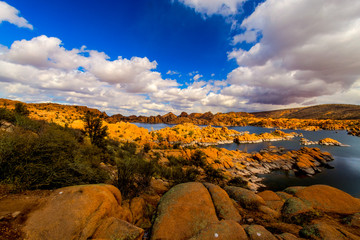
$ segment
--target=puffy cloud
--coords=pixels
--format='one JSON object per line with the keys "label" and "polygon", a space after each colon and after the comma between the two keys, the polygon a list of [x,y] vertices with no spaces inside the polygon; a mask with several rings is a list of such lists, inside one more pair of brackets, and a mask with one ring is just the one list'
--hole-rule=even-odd
{"label": "puffy cloud", "polygon": [[[244,97],[251,103],[262,103],[279,104],[302,103],[312,98],[335,94],[349,90],[360,77],[360,45],[358,41],[360,37],[360,3],[349,0],[334,0],[330,1],[324,0],[313,1],[309,0],[290,1],[282,0],[268,0],[257,7],[253,14],[243,21],[241,25],[245,32],[234,37],[233,42],[253,42],[255,33],[262,38],[248,51],[236,49],[229,53],[229,58],[234,58],[240,66],[228,75],[229,83],[235,85],[230,88],[224,89],[224,93]],[[234,89],[239,89],[239,94],[235,93]]]}
{"label": "puffy cloud", "polygon": [[176,71],[168,70],[166,74],[169,75],[179,75],[180,73]]}
{"label": "puffy cloud", "polygon": [[[92,50],[88,50],[84,47],[77,49],[68,50],[63,47],[60,39],[46,36],[41,36],[28,40],[15,41],[9,49],[3,46],[0,49],[0,82],[7,85],[2,91],[2,96],[22,100],[34,99],[32,101],[58,101],[97,107],[115,112],[119,109],[129,113],[142,110],[142,104],[148,104],[153,93],[178,86],[178,83],[174,80],[162,78],[160,73],[155,71],[157,63],[146,58],[134,57],[130,59],[119,58],[112,61],[105,53]],[[41,94],[42,98],[35,96]]]}
{"label": "puffy cloud", "polygon": [[199,81],[201,75],[197,72],[193,72],[196,81],[186,86],[181,86],[174,80],[162,78],[160,73],[155,71],[157,65],[156,61],[151,61],[147,58],[132,57],[130,60],[119,57],[112,61],[105,53],[92,50],[88,50],[84,47],[69,50],[64,47],[59,38],[40,36],[29,40],[14,41],[10,48],[0,46],[0,93],[2,97],[33,102],[65,102],[69,104],[85,105],[98,108],[111,114],[118,113],[127,115],[136,114],[154,115],[163,114],[170,111],[178,114],[182,111],[197,112],[202,112],[214,109],[225,111],[227,107],[234,106],[234,97],[221,95],[220,90],[229,85],[224,81]]}
{"label": "puffy cloud", "polygon": [[193,78],[193,80],[197,81],[199,79],[204,76],[200,74],[196,74]]}
{"label": "puffy cloud", "polygon": [[[66,50],[61,44],[61,40],[53,37],[48,37],[44,35],[28,40],[15,41],[9,49],[0,56],[0,60],[6,61],[7,64],[13,63],[10,69],[17,67],[27,72],[24,76],[28,76],[32,74],[37,76],[44,75],[39,73],[46,72],[50,72],[49,76],[57,76],[48,81],[47,85],[58,84],[64,81],[75,85],[78,76],[84,77],[95,79],[100,82],[118,86],[126,92],[137,93],[145,93],[154,92],[162,88],[177,86],[176,80],[163,80],[160,73],[153,71],[157,66],[156,60],[152,62],[147,58],[134,57],[130,59],[124,59],[121,57],[112,61],[105,53],[92,50],[87,50],[83,47],[79,49]],[[68,81],[72,76],[75,81]],[[89,81],[84,81],[86,86]],[[84,69],[84,72],[77,70]],[[63,81],[60,79],[68,79]],[[45,80],[45,77],[40,78]]]}
{"label": "puffy cloud", "polygon": [[195,9],[195,11],[205,15],[212,16],[210,15],[219,14],[225,16],[229,16],[237,13],[238,10],[242,3],[246,1],[247,0],[177,0],[182,3],[184,3],[183,4]]}
{"label": "puffy cloud", "polygon": [[232,44],[235,45],[238,43],[246,42],[248,43],[252,43],[256,41],[257,39],[258,32],[257,31],[249,30],[242,34],[236,35],[234,36]]}
{"label": "puffy cloud", "polygon": [[4,1],[0,1],[0,23],[3,23],[1,22],[6,21],[15,25],[19,27],[30,28],[28,29],[33,29],[33,26],[30,24],[28,22],[25,18],[19,16],[19,11],[15,8],[11,6],[5,2]]}

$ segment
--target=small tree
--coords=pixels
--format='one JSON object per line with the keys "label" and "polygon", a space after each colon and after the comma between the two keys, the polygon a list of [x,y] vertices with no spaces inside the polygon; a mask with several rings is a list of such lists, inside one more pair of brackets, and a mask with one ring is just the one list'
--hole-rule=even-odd
{"label": "small tree", "polygon": [[108,127],[106,126],[102,127],[102,122],[100,118],[95,116],[92,112],[87,112],[84,118],[85,126],[84,125],[85,132],[89,137],[92,144],[102,149],[106,147],[105,139],[108,135],[107,131]]}
{"label": "small tree", "polygon": [[30,113],[25,104],[21,103],[16,103],[15,106],[15,111],[14,109],[15,113],[16,113],[20,115],[28,116],[29,114]]}

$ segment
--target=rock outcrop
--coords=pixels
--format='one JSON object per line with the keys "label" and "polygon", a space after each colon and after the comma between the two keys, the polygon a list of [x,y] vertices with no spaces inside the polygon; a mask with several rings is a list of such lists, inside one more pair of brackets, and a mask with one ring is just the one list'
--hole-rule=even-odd
{"label": "rock outcrop", "polygon": [[265,142],[278,141],[289,140],[297,136],[299,136],[299,134],[295,133],[286,133],[279,130],[276,130],[270,133],[255,134],[251,134],[245,133],[235,138],[233,142],[241,144],[244,143],[256,143]]}
{"label": "rock outcrop", "polygon": [[348,146],[341,143],[336,140],[329,138],[325,138],[318,141],[311,141],[307,139],[303,138],[300,139],[300,144],[303,145],[317,145],[334,146]]}
{"label": "rock outcrop", "polygon": [[230,197],[231,197],[238,202],[239,202],[242,207],[247,208],[254,209],[258,209],[261,205],[265,205],[265,203],[264,199],[257,195],[252,191],[240,187],[228,186],[224,188],[228,193]]}
{"label": "rock outcrop", "polygon": [[[307,187],[293,187],[286,189],[287,193],[267,191],[256,194],[248,190],[237,187],[224,187],[237,206],[232,208],[233,203],[219,186],[207,183],[185,183],[173,187],[169,192],[165,194],[160,203],[156,220],[153,229],[151,239],[245,239],[274,240],[278,239],[291,240],[300,239],[304,237],[311,239],[359,239],[360,231],[356,226],[351,226],[350,223],[357,224],[358,215],[350,213],[358,212],[359,200],[337,189],[328,186],[318,185]],[[231,205],[231,210],[243,215],[240,221],[229,220],[235,217],[228,214],[228,209],[224,212],[225,205]],[[350,202],[345,206],[334,207],[343,201]],[[334,206],[327,202],[328,197],[334,202]],[[348,214],[346,221],[341,219],[344,214]],[[278,217],[274,217],[274,212],[278,213]],[[328,194],[334,195],[331,199]],[[332,215],[336,213],[342,215]]]}
{"label": "rock outcrop", "polygon": [[321,211],[326,212],[340,214],[352,214],[360,212],[360,200],[340,190],[330,186],[324,185],[314,185],[301,189],[295,193],[295,196],[305,202],[309,203],[312,207]]}
{"label": "rock outcrop", "polygon": [[[212,197],[207,188],[201,183],[192,182],[177,185],[168,191],[162,198],[158,207],[156,219],[152,229],[152,240],[163,239],[163,240],[170,239],[174,240],[179,239],[206,239],[210,236],[217,237],[221,236],[221,239],[245,239],[240,236],[246,236],[242,227],[233,220],[227,220],[224,218],[235,218],[222,206],[220,194],[225,198],[225,202],[231,203],[231,200],[222,192],[216,196],[217,188],[211,185],[208,185],[212,192],[215,199],[218,199],[213,202]],[[216,208],[224,210],[221,215],[225,220],[220,221],[216,212]],[[216,207],[213,204],[220,205]]]}
{"label": "rock outcrop", "polygon": [[111,237],[121,239],[141,239],[144,233],[144,230],[122,220],[126,218],[121,206],[122,200],[120,191],[112,185],[85,185],[83,186],[76,186],[63,188],[56,190],[42,206],[30,214],[25,224],[24,231],[27,239],[31,240],[46,239],[86,239],[98,237],[103,238]]}
{"label": "rock outcrop", "polygon": [[[191,182],[177,185],[172,188],[163,195],[155,213],[150,238],[154,240],[179,239],[204,240],[211,239],[235,240],[260,239],[281,239],[285,240],[302,239],[341,239],[360,240],[360,200],[332,187],[324,185],[315,185],[307,187],[289,187],[282,192],[264,191],[257,194],[245,189],[237,187],[225,187],[229,195],[223,189],[216,185],[208,183]],[[144,206],[148,203],[143,197],[137,197],[123,201],[118,189],[109,185],[85,185],[57,189],[52,192],[46,191],[42,199],[35,204],[31,201],[31,208],[22,205],[17,195],[18,209],[13,207],[7,211],[5,216],[0,216],[0,229],[3,230],[6,222],[11,220],[18,228],[22,223],[23,235],[18,232],[7,232],[22,239],[119,239],[123,240],[142,239],[145,230],[132,224],[140,221],[144,212]],[[4,211],[4,206],[10,199],[0,199],[0,206]],[[28,195],[24,194],[25,205],[29,203],[27,199]],[[11,236],[2,234],[0,230],[0,238]]]}

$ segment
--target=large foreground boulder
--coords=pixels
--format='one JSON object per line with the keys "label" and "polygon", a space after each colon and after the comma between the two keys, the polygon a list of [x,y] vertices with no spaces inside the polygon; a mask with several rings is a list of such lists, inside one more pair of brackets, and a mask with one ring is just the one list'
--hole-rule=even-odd
{"label": "large foreground boulder", "polygon": [[321,211],[342,214],[352,214],[360,212],[360,199],[355,198],[348,194],[340,190],[330,186],[324,185],[313,185],[296,191],[295,196],[302,200],[302,201],[310,203],[312,207]]}
{"label": "large foreground boulder", "polygon": [[208,225],[212,223],[216,223],[218,221],[213,203],[212,202],[211,197],[207,189],[201,183],[197,183],[186,183],[177,185],[168,191],[162,198],[158,207],[157,217],[153,226],[152,235],[152,239],[186,239],[195,235]]}
{"label": "large foreground boulder", "polygon": [[205,228],[198,234],[190,239],[191,240],[207,240],[211,239],[222,240],[241,240],[248,239],[246,233],[242,227],[240,227],[238,223],[232,220],[223,220],[219,222],[212,224],[209,225]]}
{"label": "large foreground boulder", "polygon": [[266,204],[263,198],[257,195],[253,192],[249,190],[240,187],[230,186],[226,186],[225,189],[231,198],[232,198],[238,202],[239,202],[242,207],[252,209],[256,209],[262,205],[266,205]]}
{"label": "large foreground boulder", "polygon": [[[232,220],[219,221],[211,195],[206,187],[201,183],[194,182],[190,183],[185,183],[177,185],[168,191],[162,198],[158,207],[156,220],[153,226],[151,239],[155,240],[160,239],[164,240],[169,239],[173,240],[182,239],[209,239],[210,236],[221,239],[247,239],[243,229],[239,224]],[[220,197],[216,197],[216,192],[214,196],[219,199],[215,200],[220,202]],[[230,199],[226,199],[225,201],[232,204]],[[210,185],[209,184],[210,188],[216,188]],[[227,209],[224,216],[227,216]]]}
{"label": "large foreground boulder", "polygon": [[248,234],[251,240],[276,240],[278,239],[262,226],[260,225],[251,225],[247,227],[246,226],[245,230],[247,234]]}
{"label": "large foreground boulder", "polygon": [[[82,186],[75,186],[63,188],[54,191],[54,192],[45,203],[36,210],[30,214],[23,229],[27,239],[32,239],[36,240],[43,239],[50,239],[54,240],[61,239],[88,239],[93,237],[97,230],[99,230],[98,235],[105,239],[102,229],[107,229],[107,234],[118,239],[125,239],[124,236],[128,239],[141,239],[143,233],[142,229],[130,226],[119,221],[123,216],[121,204],[122,198],[119,190],[111,185],[84,185]],[[126,229],[130,229],[131,236],[127,236]],[[117,228],[112,227],[114,224],[122,228]],[[112,218],[108,221],[105,219]]]}
{"label": "large foreground boulder", "polygon": [[229,197],[225,190],[218,186],[210,183],[204,183],[205,186],[208,190],[212,198],[213,204],[214,202],[215,209],[219,219],[229,220],[233,220],[237,222],[240,222],[242,218]]}
{"label": "large foreground boulder", "polygon": [[307,239],[320,239],[339,240],[360,240],[360,237],[353,234],[347,231],[339,225],[335,226],[325,222],[319,221],[313,221],[312,224],[305,226],[302,230],[301,228],[300,234],[301,236],[306,238]]}

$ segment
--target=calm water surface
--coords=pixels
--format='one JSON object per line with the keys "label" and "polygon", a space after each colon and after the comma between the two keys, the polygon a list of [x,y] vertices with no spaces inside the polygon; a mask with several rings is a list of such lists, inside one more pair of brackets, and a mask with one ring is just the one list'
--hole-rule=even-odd
{"label": "calm water surface", "polygon": [[[324,151],[330,152],[336,160],[329,163],[335,168],[333,169],[326,169],[322,168],[322,172],[311,177],[307,176],[296,176],[293,171],[274,171],[270,174],[258,175],[264,179],[263,182],[267,187],[267,188],[275,191],[282,190],[289,186],[304,186],[316,184],[326,184],[340,189],[356,197],[360,197],[360,137],[349,136],[346,131],[329,131],[325,130],[319,131],[281,130],[285,132],[293,132],[302,133],[304,137],[312,141],[318,141],[321,139],[328,137],[350,146],[348,147],[331,146],[311,145],[307,147],[317,147]],[[238,149],[246,152],[258,151],[270,145],[284,147],[290,150],[296,150],[302,147],[299,142],[299,138],[298,137],[291,140],[266,143],[252,144],[228,144],[219,146],[231,150]],[[239,131],[248,131],[252,133],[270,132],[276,129],[272,129],[257,127],[229,127],[232,129]]]}
{"label": "calm water surface", "polygon": [[[263,183],[270,189],[275,191],[282,190],[289,186],[304,186],[316,184],[326,184],[340,189],[356,197],[360,197],[360,137],[349,136],[346,131],[329,131],[325,130],[319,131],[281,130],[285,132],[293,132],[302,133],[304,137],[312,141],[316,141],[328,137],[350,146],[348,147],[310,145],[307,147],[317,147],[324,151],[330,152],[336,160],[329,162],[335,169],[322,169],[323,171],[311,177],[305,176],[296,176],[293,171],[274,171],[269,174],[259,175],[264,178]],[[217,145],[230,150],[234,150],[238,149],[242,151],[253,152],[258,151],[271,145],[285,148],[291,150],[297,150],[302,147],[299,142],[298,137],[288,141],[266,142],[254,144],[231,144]],[[247,126],[248,127],[228,127],[238,131],[248,131],[251,133],[262,133],[276,130],[272,128],[267,128]],[[153,124],[135,123],[138,127],[143,127],[151,131],[173,126],[168,124]]]}

